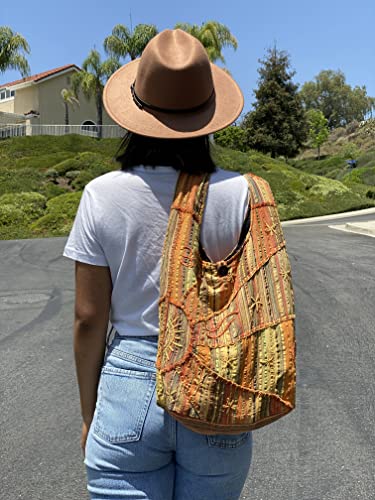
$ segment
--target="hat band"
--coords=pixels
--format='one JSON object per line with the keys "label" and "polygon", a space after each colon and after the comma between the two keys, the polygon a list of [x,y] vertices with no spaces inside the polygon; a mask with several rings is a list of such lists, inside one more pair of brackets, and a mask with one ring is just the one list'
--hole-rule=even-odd
{"label": "hat band", "polygon": [[198,110],[202,108],[211,100],[215,93],[213,89],[208,99],[202,103],[194,107],[190,108],[176,109],[177,108],[170,109],[172,108],[163,108],[150,104],[143,100],[136,94],[135,89],[135,80],[130,87],[132,95],[133,100],[139,109],[143,110],[143,108],[147,108],[154,111],[164,112],[171,113],[180,113],[193,112]]}

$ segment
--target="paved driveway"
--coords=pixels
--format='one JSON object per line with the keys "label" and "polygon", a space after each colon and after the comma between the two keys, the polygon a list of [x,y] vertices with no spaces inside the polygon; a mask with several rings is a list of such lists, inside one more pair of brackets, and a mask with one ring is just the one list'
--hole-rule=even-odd
{"label": "paved driveway", "polygon": [[[290,226],[284,229],[291,261],[296,300],[298,353],[298,409],[284,419],[254,433],[255,441],[253,464],[241,498],[251,500],[332,500],[373,499],[375,488],[374,382],[375,374],[375,299],[375,239],[333,230],[328,227],[332,221],[303,226]],[[72,348],[73,288],[73,264],[60,256],[66,239],[2,241],[0,245],[0,423],[1,500],[76,500],[86,498],[84,470],[79,444],[80,424],[78,393],[75,378]]]}

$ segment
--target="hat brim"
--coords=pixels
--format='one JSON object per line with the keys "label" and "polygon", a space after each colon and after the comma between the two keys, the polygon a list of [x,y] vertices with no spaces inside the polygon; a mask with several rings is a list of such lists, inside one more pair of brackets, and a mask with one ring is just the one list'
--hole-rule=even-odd
{"label": "hat brim", "polygon": [[123,128],[141,135],[158,138],[168,138],[172,139],[196,137],[209,134],[222,129],[233,123],[238,117],[243,109],[244,101],[242,93],[237,84],[228,73],[211,62],[211,66],[215,92],[214,96],[208,103],[198,110],[191,112],[168,113],[139,108],[134,101],[131,92],[131,85],[135,80],[140,59],[137,59],[119,68],[108,80],[103,90],[103,102],[108,115]]}

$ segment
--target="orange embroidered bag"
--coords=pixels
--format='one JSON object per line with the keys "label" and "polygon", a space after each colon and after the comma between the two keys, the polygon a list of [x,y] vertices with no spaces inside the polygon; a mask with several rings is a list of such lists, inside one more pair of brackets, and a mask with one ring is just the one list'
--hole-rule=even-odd
{"label": "orange embroidered bag", "polygon": [[265,180],[250,173],[244,174],[249,186],[249,206],[250,228],[232,253],[221,262],[211,262],[205,257],[199,242],[200,230],[210,174],[192,175],[180,172],[172,205],[163,249],[160,282],[159,319],[160,331],[156,363],[157,371],[157,402],[172,416],[191,430],[205,434],[235,434],[255,429],[272,422],[291,411],[295,405],[295,362],[294,303],[290,265],[277,209],[269,184]]}

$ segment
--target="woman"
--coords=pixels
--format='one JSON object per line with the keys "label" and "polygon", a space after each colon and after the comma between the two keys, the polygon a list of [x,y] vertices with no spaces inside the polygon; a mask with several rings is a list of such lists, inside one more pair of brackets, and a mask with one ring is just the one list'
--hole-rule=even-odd
{"label": "woman", "polygon": [[[125,65],[112,75],[104,90],[104,104],[110,116],[129,131],[122,144],[123,152],[117,157],[122,168],[91,181],[85,188],[64,255],[76,261],[76,295],[74,333],[74,346],[83,420],[81,443],[88,475],[88,489],[92,499],[209,500],[235,500],[239,497],[250,467],[252,446],[252,434],[208,436],[192,432],[175,420],[155,403],[155,365],[158,337],[158,309],[161,253],[179,171],[211,174],[200,239],[202,250],[211,261],[218,261],[228,256],[239,241],[248,207],[248,183],[242,176],[216,167],[210,156],[209,134],[230,125],[239,115],[243,106],[243,97],[237,85],[227,73],[210,63],[203,47],[196,39],[180,30],[165,30],[149,43],[140,59]],[[108,321],[112,324],[110,340],[106,351]]]}

